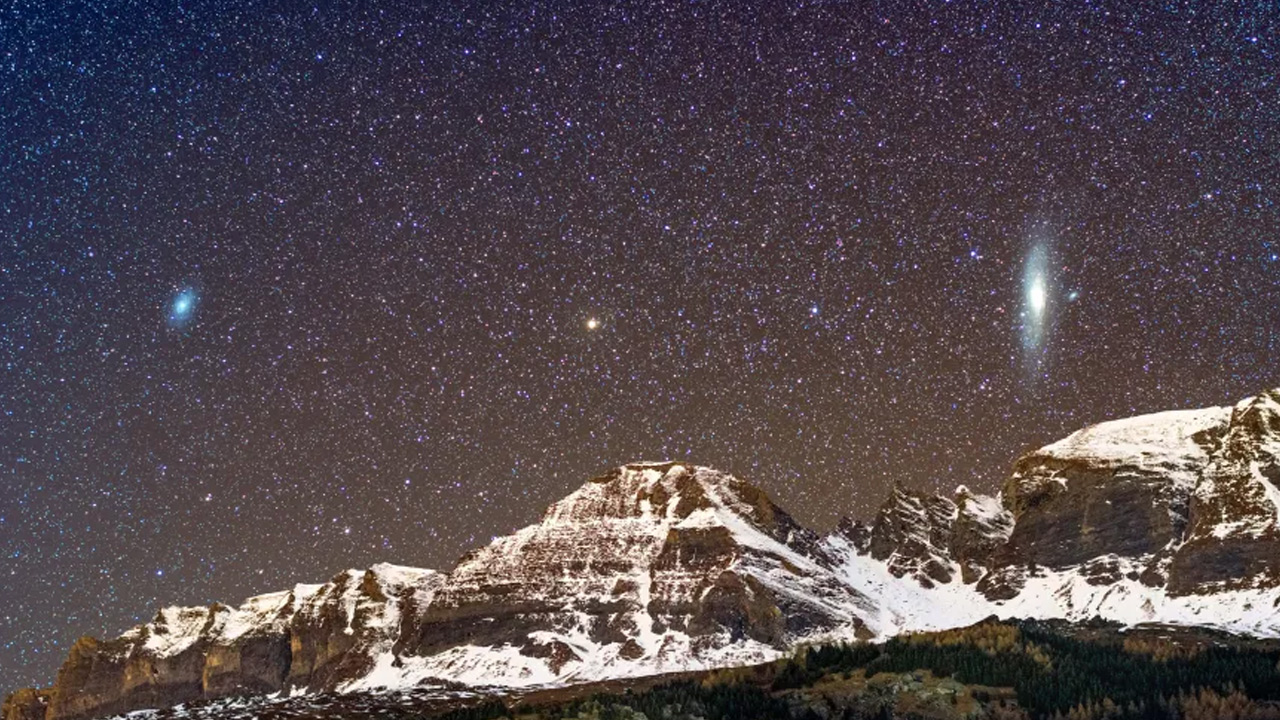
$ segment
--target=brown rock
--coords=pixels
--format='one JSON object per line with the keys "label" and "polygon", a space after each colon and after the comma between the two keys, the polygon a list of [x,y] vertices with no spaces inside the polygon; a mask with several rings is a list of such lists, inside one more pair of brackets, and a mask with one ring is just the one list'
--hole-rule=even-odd
{"label": "brown rock", "polygon": [[193,649],[164,659],[144,651],[135,651],[135,644],[127,639],[103,642],[86,636],[77,641],[60,671],[51,697],[47,716],[52,720],[68,718],[83,718],[119,713],[142,707],[161,707],[187,702],[202,697],[201,672],[203,665],[203,652]]}
{"label": "brown rock", "polygon": [[202,690],[204,697],[212,698],[235,695],[265,694],[277,691],[284,687],[291,663],[291,647],[289,638],[282,635],[264,635],[266,636],[244,638],[229,646],[214,645],[208,648],[202,673]]}
{"label": "brown rock", "polygon": [[889,571],[898,577],[913,576],[925,587],[932,587],[934,583],[947,583],[952,579],[951,560],[949,553],[957,509],[955,503],[945,498],[911,490],[895,485],[888,500],[876,516],[867,546],[868,552],[873,558],[887,562]]}
{"label": "brown rock", "polygon": [[1226,589],[1274,586],[1280,582],[1280,530],[1277,526],[1280,495],[1280,418],[1280,391],[1272,390],[1233,407],[1226,430],[1218,437],[1207,438],[1206,442],[1217,442],[1213,458],[1191,500],[1188,538],[1173,557],[1169,572],[1169,587],[1173,594],[1200,593]]}
{"label": "brown rock", "polygon": [[956,500],[957,512],[951,539],[950,550],[951,558],[961,566],[962,581],[966,583],[976,583],[987,573],[995,552],[1007,542],[1014,525],[1013,515],[1000,506],[998,498],[970,493],[967,488],[962,487],[957,490]]}
{"label": "brown rock", "polygon": [[1034,563],[1052,568],[1062,568],[1083,563],[1106,553],[1133,558],[1153,554],[1181,537],[1190,488],[1173,486],[1159,469],[1129,465],[1115,465],[1083,459],[1063,460],[1033,453],[1018,462],[1013,477],[1004,485],[1005,504],[1017,519],[1006,546],[999,550],[995,559],[998,565]]}
{"label": "brown rock", "polygon": [[870,545],[873,529],[871,525],[844,515],[838,523],[835,534],[848,540],[855,551],[861,554],[867,552]]}
{"label": "brown rock", "polygon": [[782,648],[786,629],[786,622],[773,594],[753,577],[726,571],[721,573],[704,593],[689,627],[696,633],[708,635],[722,628],[727,629],[734,640],[748,638]]}
{"label": "brown rock", "polygon": [[580,656],[568,645],[558,640],[545,643],[530,643],[521,647],[520,652],[528,656],[546,659],[553,672],[557,673],[569,662],[579,660]]}
{"label": "brown rock", "polygon": [[51,689],[23,688],[8,695],[0,706],[0,720],[44,720],[50,699]]}
{"label": "brown rock", "polygon": [[628,660],[634,660],[644,656],[645,650],[632,638],[628,638],[619,651],[619,656]]}
{"label": "brown rock", "polygon": [[[463,557],[429,605],[409,621],[396,653],[427,656],[459,644],[498,645],[539,630],[577,628],[598,643],[621,643],[629,652],[644,651],[635,641],[639,623],[652,623],[653,632],[679,630],[693,635],[747,637],[777,643],[796,627],[830,627],[847,620],[823,616],[823,606],[795,607],[796,621],[788,626],[772,592],[752,574],[779,569],[800,583],[809,582],[808,572],[789,558],[772,555],[744,544],[720,518],[729,518],[777,541],[791,552],[807,556],[817,545],[817,536],[801,527],[757,488],[725,474],[675,463],[644,463],[625,466],[597,477],[546,511],[542,522]],[[848,597],[849,591],[832,580],[824,591]],[[743,572],[727,572],[741,564]]]}

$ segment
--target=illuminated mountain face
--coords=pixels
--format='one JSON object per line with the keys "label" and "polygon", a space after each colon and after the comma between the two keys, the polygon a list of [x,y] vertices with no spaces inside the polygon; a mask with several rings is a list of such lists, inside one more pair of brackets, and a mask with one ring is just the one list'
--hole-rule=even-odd
{"label": "illuminated mountain face", "polygon": [[251,598],[239,606],[171,607],[112,641],[84,638],[74,646],[52,690],[16,694],[4,716],[70,720],[242,694],[370,691],[457,682],[471,687],[551,685],[746,664],[778,657],[799,644],[965,626],[990,616],[1084,620],[1097,616],[1124,623],[1152,622],[1204,626],[1268,637],[1280,637],[1280,389],[1225,407],[1164,412],[1095,424],[1022,457],[997,498],[958,488],[952,497],[896,488],[871,523],[846,523],[824,538],[801,526],[757,487],[711,468],[668,462],[627,464],[589,481],[547,510],[540,521],[465,555],[448,574],[387,565],[340,573],[329,582]]}

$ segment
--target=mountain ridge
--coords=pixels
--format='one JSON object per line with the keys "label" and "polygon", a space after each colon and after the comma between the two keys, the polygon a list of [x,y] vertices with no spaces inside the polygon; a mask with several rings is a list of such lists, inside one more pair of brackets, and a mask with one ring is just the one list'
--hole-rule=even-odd
{"label": "mountain ridge", "polygon": [[110,641],[83,638],[73,646],[52,689],[18,691],[5,700],[3,720],[73,720],[231,695],[404,688],[424,683],[541,686],[743,664],[771,659],[799,644],[845,638],[885,638],[902,632],[964,626],[988,616],[1084,619],[1096,615],[1127,623],[1155,621],[1212,626],[1263,636],[1280,636],[1280,526],[1280,390],[1271,390],[1228,407],[1158,413],[1091,425],[1019,458],[997,496],[981,495],[960,486],[951,497],[896,487],[871,522],[845,520],[825,537],[803,527],[758,487],[717,470],[672,461],[629,463],[596,477],[548,508],[539,521],[463,556],[449,573],[383,564],[336,574],[329,582],[251,597],[238,607],[164,608],[151,620]]}

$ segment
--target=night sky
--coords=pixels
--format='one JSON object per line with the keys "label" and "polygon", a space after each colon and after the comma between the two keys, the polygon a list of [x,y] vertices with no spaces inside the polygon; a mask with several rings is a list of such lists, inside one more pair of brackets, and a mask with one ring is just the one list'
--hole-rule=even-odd
{"label": "night sky", "polygon": [[543,508],[604,469],[638,459],[683,459],[732,471],[762,486],[806,524],[826,530],[843,514],[869,517],[895,481],[926,489],[997,488],[1017,455],[1091,422],[1148,411],[1229,403],[1280,382],[1273,357],[1280,342],[1280,104],[1277,3],[1072,3],[1033,11],[1021,3],[729,2],[546,3],[512,2],[17,2],[0,8],[0,690],[49,682],[76,636],[115,634],[167,604],[226,602],[382,561],[446,569],[466,550],[535,520]]}

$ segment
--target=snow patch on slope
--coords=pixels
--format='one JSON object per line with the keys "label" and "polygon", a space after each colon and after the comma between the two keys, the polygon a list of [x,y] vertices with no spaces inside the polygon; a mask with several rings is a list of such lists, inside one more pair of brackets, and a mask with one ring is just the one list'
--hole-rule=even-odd
{"label": "snow patch on slope", "polygon": [[956,493],[963,496],[962,502],[958,505],[959,511],[979,522],[985,527],[1000,527],[1007,525],[1012,526],[1012,516],[1003,506],[1002,499],[998,496],[968,494],[967,488],[961,486],[961,490]]}
{"label": "snow patch on slope", "polygon": [[[874,613],[867,619],[869,627],[879,640],[905,632],[943,629],[972,624],[995,613],[991,603],[970,585],[956,581],[939,585],[927,590],[912,576],[896,577],[889,570],[888,564],[858,553],[846,538],[834,535],[824,539],[824,545],[831,554],[844,560],[835,570],[842,580],[874,602]],[[959,568],[957,564],[952,575],[959,578]]]}
{"label": "snow patch on slope", "polygon": [[698,646],[684,633],[669,631],[658,636],[660,651],[634,660],[622,657],[620,643],[581,643],[582,636],[569,636],[552,633],[539,633],[539,640],[567,642],[579,653],[582,660],[567,664],[557,674],[545,660],[524,655],[514,645],[488,646],[461,645],[429,657],[394,657],[388,653],[377,658],[374,668],[365,676],[339,688],[339,692],[378,691],[400,689],[441,682],[451,682],[480,687],[530,688],[750,664],[769,661],[785,655],[784,651],[750,640],[734,642],[726,635],[707,647]]}
{"label": "snow patch on slope", "polygon": [[[839,569],[843,580],[879,602],[880,611],[872,627],[879,639],[907,632],[936,630],[967,626],[993,615],[1006,619],[1028,618],[1082,621],[1097,617],[1128,625],[1152,622],[1206,627],[1263,637],[1280,637],[1280,588],[1236,590],[1203,595],[1172,596],[1163,588],[1153,588],[1127,576],[1116,582],[1102,585],[1091,584],[1082,566],[1053,571],[1042,570],[1026,578],[1022,591],[1010,601],[990,601],[969,585],[957,581],[925,590],[909,578],[898,578],[889,573],[884,564],[854,551],[845,539],[835,536],[825,539],[829,548],[845,557]],[[1143,567],[1150,558],[1125,561],[1112,555],[1098,559],[1118,562],[1121,572],[1133,572]]]}
{"label": "snow patch on slope", "polygon": [[1089,426],[1041,449],[1037,454],[1048,455],[1064,458],[1085,458],[1115,464],[1136,464],[1140,466],[1154,460],[1176,459],[1182,462],[1205,462],[1208,458],[1205,448],[1193,439],[1196,434],[1217,427],[1225,426],[1230,420],[1232,409],[1228,407],[1211,407],[1202,409],[1169,411],[1104,422]]}
{"label": "snow patch on slope", "polygon": [[286,610],[293,601],[294,593],[287,591],[251,597],[244,601],[240,607],[218,615],[221,623],[212,637],[228,644],[243,636],[287,623]]}
{"label": "snow patch on slope", "polygon": [[144,625],[132,632],[132,639],[143,639],[143,647],[161,658],[178,654],[190,647],[201,638],[202,631],[208,623],[211,609],[204,607],[175,607],[162,608],[151,623]]}
{"label": "snow patch on slope", "polygon": [[[1280,637],[1280,618],[1276,611],[1276,603],[1280,601],[1280,588],[1226,591],[1205,595],[1170,596],[1164,588],[1152,588],[1129,576],[1107,585],[1092,585],[1075,567],[1058,571],[1040,573],[1028,578],[1022,592],[1012,600],[997,604],[997,614],[1006,618],[1061,618],[1078,622],[1097,616],[1128,625],[1150,622],[1207,627],[1264,637]],[[1142,564],[1138,561],[1131,561],[1135,569]]]}

